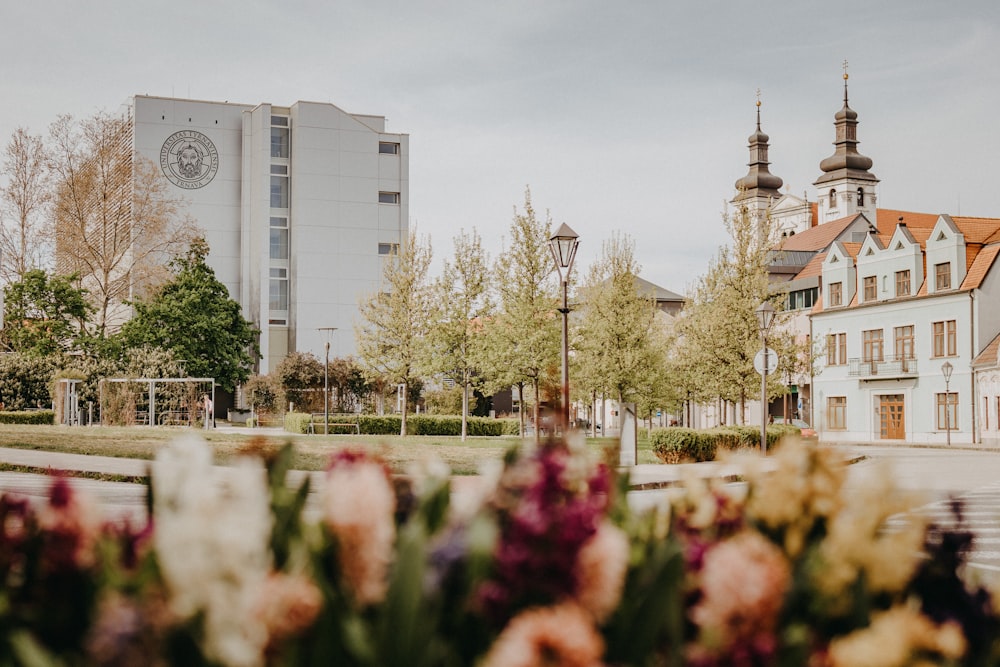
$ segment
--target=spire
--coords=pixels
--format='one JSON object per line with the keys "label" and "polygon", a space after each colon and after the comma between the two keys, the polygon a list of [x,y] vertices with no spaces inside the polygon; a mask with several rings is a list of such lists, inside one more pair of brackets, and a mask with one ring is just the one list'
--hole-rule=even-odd
{"label": "spire", "polygon": [[769,137],[761,129],[760,102],[760,91],[758,88],[756,106],[756,130],[748,139],[750,154],[749,171],[747,175],[736,181],[735,186],[738,191],[734,201],[758,197],[780,197],[778,190],[784,183],[781,178],[770,173],[768,167],[768,145]]}
{"label": "spire", "polygon": [[850,108],[848,102],[848,84],[847,61],[844,60],[844,99],[843,106],[835,115],[835,123],[836,132],[834,144],[836,148],[834,154],[821,162],[820,167],[823,173],[815,183],[817,185],[844,178],[857,180],[877,182],[877,178],[867,170],[873,165],[872,159],[857,152],[857,112]]}

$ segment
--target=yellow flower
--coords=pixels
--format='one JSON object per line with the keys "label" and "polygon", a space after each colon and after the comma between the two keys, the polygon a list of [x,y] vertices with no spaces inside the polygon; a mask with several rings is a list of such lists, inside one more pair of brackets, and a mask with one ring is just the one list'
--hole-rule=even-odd
{"label": "yellow flower", "polygon": [[533,608],[520,613],[511,620],[494,643],[485,659],[482,667],[600,667],[605,647],[602,639],[595,629],[588,613],[572,602],[555,606]]}
{"label": "yellow flower", "polygon": [[931,652],[945,659],[956,660],[962,657],[966,649],[965,640],[959,627],[951,622],[939,626],[925,616],[912,604],[896,606],[874,617],[870,626],[833,641],[829,646],[830,667],[903,667],[909,665],[917,652]]}

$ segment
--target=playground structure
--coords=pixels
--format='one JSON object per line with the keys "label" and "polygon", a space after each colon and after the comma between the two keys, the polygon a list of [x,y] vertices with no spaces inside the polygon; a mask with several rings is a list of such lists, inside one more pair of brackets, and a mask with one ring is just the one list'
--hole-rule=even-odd
{"label": "playground structure", "polygon": [[[215,406],[215,378],[104,378],[99,381],[99,394],[100,422],[107,426],[200,426],[206,422],[205,395],[210,398],[209,406]],[[212,420],[214,415],[208,414],[208,420]]]}

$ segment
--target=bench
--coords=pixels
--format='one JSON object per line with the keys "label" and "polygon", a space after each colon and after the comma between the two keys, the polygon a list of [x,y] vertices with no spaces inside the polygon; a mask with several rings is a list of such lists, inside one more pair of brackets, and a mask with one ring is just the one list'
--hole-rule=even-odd
{"label": "bench", "polygon": [[307,428],[307,434],[325,434],[341,432],[347,433],[352,432],[360,436],[360,427],[357,415],[335,414],[328,415],[332,419],[342,420],[348,417],[351,421],[329,421],[324,430],[324,413],[311,413],[311,418]]}

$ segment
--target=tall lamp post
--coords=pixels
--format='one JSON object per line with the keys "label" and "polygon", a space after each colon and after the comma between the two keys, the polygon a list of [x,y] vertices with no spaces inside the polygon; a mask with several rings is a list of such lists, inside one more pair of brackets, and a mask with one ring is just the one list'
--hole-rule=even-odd
{"label": "tall lamp post", "polygon": [[951,378],[954,368],[950,362],[946,361],[941,368],[945,381],[946,389],[944,406],[945,414],[946,442],[949,447],[951,443],[950,436],[951,425],[950,422],[950,404],[951,404],[949,387]]}
{"label": "tall lamp post", "polygon": [[771,302],[765,301],[757,308],[755,312],[762,343],[764,359],[762,375],[761,394],[761,447],[762,455],[767,456],[767,437],[766,433],[767,419],[767,382],[769,359],[768,359],[767,336],[775,318],[776,312]]}
{"label": "tall lamp post", "polygon": [[335,327],[324,327],[319,329],[321,331],[326,331],[328,338],[325,342],[324,385],[324,435],[328,435],[329,423],[329,379],[328,374],[330,345],[329,336],[338,329]]}
{"label": "tall lamp post", "polygon": [[570,311],[568,304],[568,279],[579,243],[578,236],[567,224],[563,223],[549,241],[549,247],[556,265],[560,278],[562,290],[562,307],[558,310],[562,315],[562,424],[563,434],[567,433],[569,426],[569,376],[568,345],[568,315]]}

